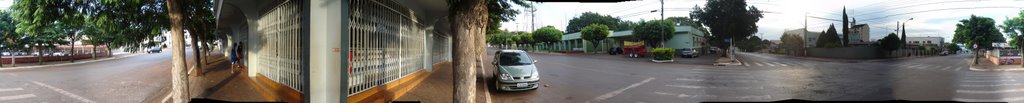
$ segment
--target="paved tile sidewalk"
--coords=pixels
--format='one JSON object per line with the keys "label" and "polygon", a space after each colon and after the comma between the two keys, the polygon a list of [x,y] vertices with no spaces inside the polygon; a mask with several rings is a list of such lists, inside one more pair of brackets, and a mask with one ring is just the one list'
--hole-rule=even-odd
{"label": "paved tile sidewalk", "polygon": [[[979,59],[982,59],[978,61],[979,63],[975,65],[971,65],[970,68],[970,70],[975,71],[1024,71],[1024,67],[1018,64],[1012,65],[997,65],[986,59],[982,58]],[[967,62],[967,63],[971,63],[970,58]]]}

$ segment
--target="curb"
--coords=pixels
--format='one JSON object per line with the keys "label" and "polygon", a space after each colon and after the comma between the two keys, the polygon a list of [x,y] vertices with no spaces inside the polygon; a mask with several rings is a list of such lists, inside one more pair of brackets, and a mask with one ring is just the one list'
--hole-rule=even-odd
{"label": "curb", "polygon": [[1024,71],[1024,68],[1020,68],[1004,69],[980,69],[973,67],[968,68],[972,71]]}
{"label": "curb", "polygon": [[95,60],[86,61],[71,63],[54,64],[48,65],[43,65],[31,66],[27,66],[8,68],[0,68],[0,71],[9,70],[15,70],[33,68],[49,67],[56,66],[73,65],[78,64],[89,63],[101,61],[105,61],[114,59],[118,59],[130,57],[140,55],[142,54],[125,54],[125,56],[117,57],[118,56],[113,57]]}

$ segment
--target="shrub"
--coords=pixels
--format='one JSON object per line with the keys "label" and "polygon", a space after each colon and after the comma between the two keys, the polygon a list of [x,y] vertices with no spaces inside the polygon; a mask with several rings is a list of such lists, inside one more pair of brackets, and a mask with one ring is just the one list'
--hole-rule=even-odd
{"label": "shrub", "polygon": [[675,54],[675,49],[671,48],[655,48],[652,52],[652,53],[654,60],[672,60]]}

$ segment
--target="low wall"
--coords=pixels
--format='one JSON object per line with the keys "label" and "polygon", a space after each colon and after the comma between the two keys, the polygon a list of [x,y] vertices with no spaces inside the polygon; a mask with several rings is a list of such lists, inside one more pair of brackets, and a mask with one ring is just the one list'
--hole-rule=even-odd
{"label": "low wall", "polygon": [[814,57],[828,58],[849,59],[873,59],[880,58],[880,55],[878,49],[879,48],[867,46],[859,46],[858,47],[854,47],[832,48],[807,48],[807,56]]}
{"label": "low wall", "polygon": [[[88,59],[92,58],[92,54],[77,54],[73,56],[46,56],[42,57],[42,58],[44,62],[55,61],[62,61],[74,59],[77,60],[84,59]],[[15,59],[16,63],[38,63],[40,58],[36,56],[16,56]],[[1,58],[0,59],[0,63],[6,64],[10,64],[12,60],[10,56],[6,56]],[[106,57],[109,53],[102,52],[102,53],[99,52],[95,55],[98,57]]]}

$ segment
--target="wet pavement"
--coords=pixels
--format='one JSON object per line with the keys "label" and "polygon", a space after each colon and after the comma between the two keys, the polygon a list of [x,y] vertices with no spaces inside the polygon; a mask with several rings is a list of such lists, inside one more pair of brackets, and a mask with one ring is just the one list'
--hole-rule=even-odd
{"label": "wet pavement", "polygon": [[117,59],[78,64],[0,71],[0,102],[7,103],[40,103],[44,102],[57,103],[134,103],[141,102],[155,95],[162,95],[156,93],[162,88],[169,87],[170,81],[171,53],[168,52],[153,54],[144,54]]}
{"label": "wet pavement", "polygon": [[[654,63],[637,58],[596,58],[577,55],[555,55],[536,53],[530,55],[538,61],[537,65],[541,74],[541,84],[545,85],[536,90],[517,92],[500,92],[490,88],[492,102],[606,102],[610,103],[631,102],[666,103],[713,101],[770,101],[790,99],[823,100],[892,100],[896,99],[915,100],[1001,101],[1024,103],[1024,78],[1024,72],[980,72],[968,70],[969,55],[957,55],[884,60],[843,61],[811,60],[778,55],[753,53],[739,53],[740,60],[748,64],[741,66],[716,66],[680,63]],[[494,67],[488,67],[486,72],[490,72]],[[491,73],[484,73],[487,78]]]}

